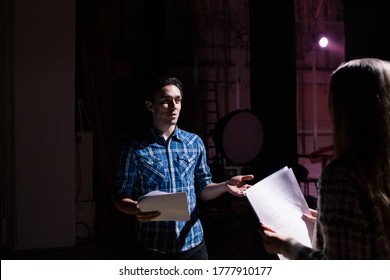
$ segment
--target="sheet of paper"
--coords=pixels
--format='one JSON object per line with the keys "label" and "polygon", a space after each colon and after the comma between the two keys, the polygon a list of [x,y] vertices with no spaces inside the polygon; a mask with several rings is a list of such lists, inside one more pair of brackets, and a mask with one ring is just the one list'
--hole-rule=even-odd
{"label": "sheet of paper", "polygon": [[[274,229],[281,234],[295,238],[303,244],[312,248],[312,241],[314,227],[314,223],[307,222],[302,219],[303,213],[310,214],[310,210],[295,176],[291,168],[286,167],[279,170],[260,181],[245,191],[245,194],[261,222]],[[285,259],[280,254],[278,258]]]}
{"label": "sheet of paper", "polygon": [[150,211],[160,211],[161,215],[154,219],[153,221],[186,221],[190,218],[187,199],[185,192],[171,193],[164,192],[158,191],[152,191],[140,198],[138,202],[138,205],[141,211],[145,212]]}

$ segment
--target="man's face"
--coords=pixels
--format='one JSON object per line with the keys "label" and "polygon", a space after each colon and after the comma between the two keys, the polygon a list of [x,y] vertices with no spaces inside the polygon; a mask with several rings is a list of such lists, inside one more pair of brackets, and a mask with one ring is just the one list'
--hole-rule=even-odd
{"label": "man's face", "polygon": [[178,120],[181,108],[181,103],[182,97],[179,88],[173,85],[168,85],[161,89],[160,93],[156,94],[154,98],[154,103],[147,101],[146,104],[148,110],[152,112],[154,125],[157,127],[162,127],[171,126],[176,124]]}

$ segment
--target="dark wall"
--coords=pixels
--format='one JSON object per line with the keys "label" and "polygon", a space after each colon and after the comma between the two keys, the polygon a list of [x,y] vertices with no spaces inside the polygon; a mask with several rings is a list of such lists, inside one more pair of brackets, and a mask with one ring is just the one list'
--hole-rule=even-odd
{"label": "dark wall", "polygon": [[117,70],[114,78],[116,109],[117,130],[125,134],[133,132],[145,127],[150,123],[150,113],[145,110],[143,93],[148,82],[154,78],[164,76],[176,76],[184,83],[184,94],[183,107],[179,124],[182,128],[199,133],[198,126],[194,117],[200,108],[194,99],[195,78],[194,54],[192,42],[194,36],[192,27],[193,21],[191,5],[184,3],[177,5],[176,1],[163,0],[159,1],[135,1],[131,4],[119,0],[120,5],[113,8],[112,20],[115,24],[112,28],[114,51],[114,66]]}
{"label": "dark wall", "polygon": [[263,148],[253,164],[254,173],[258,179],[286,165],[292,167],[297,163],[296,92],[295,36],[294,21],[294,8],[293,1],[261,1],[251,0],[250,5],[251,55],[251,101],[252,111],[259,116],[263,126],[264,134],[264,141]]}
{"label": "dark wall", "polygon": [[345,52],[346,60],[362,57],[375,57],[383,59],[390,60],[390,22],[389,17],[390,5],[390,1],[386,0],[373,0],[369,1],[361,0],[344,0],[344,15],[345,37]]}

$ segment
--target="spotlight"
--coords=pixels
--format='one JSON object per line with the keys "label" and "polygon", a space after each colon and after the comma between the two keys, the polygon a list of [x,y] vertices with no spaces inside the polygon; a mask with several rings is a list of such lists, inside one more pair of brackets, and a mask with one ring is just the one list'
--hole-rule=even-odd
{"label": "spotlight", "polygon": [[319,46],[322,48],[328,47],[327,46],[329,42],[327,38],[328,37],[322,36],[321,35],[318,41]]}

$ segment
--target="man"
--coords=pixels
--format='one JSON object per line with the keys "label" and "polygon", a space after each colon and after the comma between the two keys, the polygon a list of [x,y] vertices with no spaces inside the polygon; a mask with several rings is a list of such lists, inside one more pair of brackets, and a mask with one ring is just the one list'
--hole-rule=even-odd
{"label": "man", "polygon": [[[226,182],[218,183],[212,183],[210,170],[207,164],[205,147],[200,137],[192,133],[180,129],[177,124],[181,109],[181,104],[183,95],[182,84],[176,77],[158,79],[152,84],[145,103],[146,107],[152,114],[153,126],[141,140],[134,140],[123,148],[116,183],[116,207],[121,211],[127,214],[134,215],[138,221],[137,226],[138,258],[143,259],[209,259],[203,238],[203,231],[198,212],[196,201],[197,197],[203,200],[211,200],[227,192],[233,195],[243,197],[243,191],[250,187],[245,181],[253,179],[253,175],[235,176]],[[189,221],[152,221],[161,214],[157,211],[141,212],[137,205],[137,200],[142,196],[153,190],[175,193],[175,192],[186,192],[189,207],[190,217]]]}

